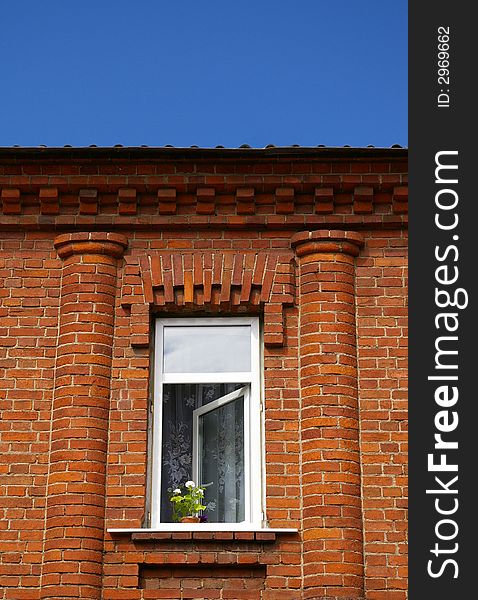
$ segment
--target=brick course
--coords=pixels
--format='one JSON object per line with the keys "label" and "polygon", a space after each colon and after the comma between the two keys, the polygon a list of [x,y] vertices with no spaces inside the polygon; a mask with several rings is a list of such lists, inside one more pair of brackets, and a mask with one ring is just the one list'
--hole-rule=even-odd
{"label": "brick course", "polygon": [[[364,598],[368,600],[406,599],[406,260],[407,171],[405,150],[301,150],[268,155],[266,151],[211,151],[45,150],[34,152],[0,149],[0,375],[0,490],[0,600],[50,598],[258,598],[273,600]],[[151,318],[156,315],[260,314],[264,321],[265,436],[267,517],[271,527],[298,527],[299,534],[201,533],[111,535],[105,528],[141,527],[147,518],[149,381],[151,373]]]}

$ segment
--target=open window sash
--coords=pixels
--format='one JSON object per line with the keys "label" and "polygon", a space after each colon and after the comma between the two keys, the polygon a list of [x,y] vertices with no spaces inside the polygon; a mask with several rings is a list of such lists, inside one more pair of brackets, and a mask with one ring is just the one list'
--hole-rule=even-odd
{"label": "open window sash", "polygon": [[194,481],[206,486],[205,503],[209,507],[207,512],[210,522],[249,522],[251,518],[250,487],[250,432],[249,428],[250,394],[250,386],[246,385],[240,389],[219,398],[193,411],[193,477]]}

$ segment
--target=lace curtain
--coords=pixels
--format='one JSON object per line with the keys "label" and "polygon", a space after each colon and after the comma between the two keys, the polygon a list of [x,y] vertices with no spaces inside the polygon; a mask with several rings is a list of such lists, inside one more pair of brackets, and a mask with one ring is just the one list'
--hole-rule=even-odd
{"label": "lace curtain", "polygon": [[[200,437],[198,445],[201,481],[195,482],[207,486],[205,493],[206,514],[209,522],[239,522],[244,520],[245,503],[244,490],[244,398],[241,396],[230,402],[200,416]],[[163,389],[162,464],[161,477],[161,522],[172,522],[171,507],[169,497],[172,490],[192,479],[193,451],[193,411],[240,388],[245,384],[164,384]]]}

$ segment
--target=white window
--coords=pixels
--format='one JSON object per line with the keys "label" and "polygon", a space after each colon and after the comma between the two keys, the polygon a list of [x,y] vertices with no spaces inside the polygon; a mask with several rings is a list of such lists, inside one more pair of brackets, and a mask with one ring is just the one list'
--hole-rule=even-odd
{"label": "white window", "polygon": [[224,529],[229,524],[260,527],[262,523],[261,381],[260,368],[259,320],[252,317],[231,318],[202,318],[158,319],[156,323],[155,356],[151,524],[152,529],[172,521],[171,491],[191,480],[206,487],[204,501],[208,523]]}

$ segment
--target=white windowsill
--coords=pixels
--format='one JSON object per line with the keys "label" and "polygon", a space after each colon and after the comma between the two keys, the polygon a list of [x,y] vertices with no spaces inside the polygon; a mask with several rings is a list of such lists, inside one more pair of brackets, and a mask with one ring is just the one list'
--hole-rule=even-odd
{"label": "white windowsill", "polygon": [[275,528],[256,526],[251,524],[245,525],[244,524],[190,523],[179,524],[177,523],[165,523],[153,528],[108,528],[107,532],[113,534],[153,533],[158,532],[218,532],[222,531],[231,532],[264,532],[280,534],[295,533],[299,532],[297,528]]}

